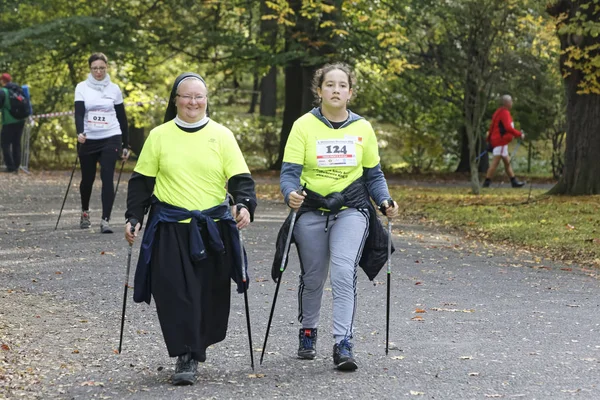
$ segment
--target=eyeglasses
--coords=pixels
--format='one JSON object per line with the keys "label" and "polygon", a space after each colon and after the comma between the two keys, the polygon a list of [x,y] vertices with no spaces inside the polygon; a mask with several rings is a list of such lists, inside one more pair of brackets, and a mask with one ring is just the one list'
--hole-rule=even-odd
{"label": "eyeglasses", "polygon": [[194,99],[198,102],[203,101],[208,96],[204,95],[199,95],[195,96],[187,95],[181,95],[177,94],[176,96],[180,97],[180,98],[186,102],[190,102]]}
{"label": "eyeglasses", "polygon": [[92,67],[91,70],[96,72],[99,71],[104,71],[108,68],[104,67]]}

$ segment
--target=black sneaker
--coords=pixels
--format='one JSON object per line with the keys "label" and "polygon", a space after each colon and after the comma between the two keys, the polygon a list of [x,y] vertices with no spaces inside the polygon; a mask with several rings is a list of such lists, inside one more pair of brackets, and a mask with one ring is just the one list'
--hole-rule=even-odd
{"label": "black sneaker", "polygon": [[516,177],[512,177],[511,180],[511,186],[514,188],[519,188],[523,186],[524,186],[525,183],[517,180]]}
{"label": "black sneaker", "polygon": [[353,371],[357,369],[358,365],[354,359],[352,349],[353,345],[345,337],[339,344],[335,344],[333,350],[333,359],[336,369],[343,371]]}
{"label": "black sneaker", "polygon": [[491,180],[487,178],[486,178],[483,184],[482,185],[483,188],[489,188],[491,184]]}
{"label": "black sneaker", "polygon": [[175,372],[172,377],[172,385],[191,385],[195,384],[198,361],[192,359],[191,354],[189,353],[184,355],[178,356]]}
{"label": "black sneaker", "polygon": [[316,356],[317,329],[318,328],[301,328],[299,334],[299,340],[298,357],[304,359],[308,359],[313,360]]}

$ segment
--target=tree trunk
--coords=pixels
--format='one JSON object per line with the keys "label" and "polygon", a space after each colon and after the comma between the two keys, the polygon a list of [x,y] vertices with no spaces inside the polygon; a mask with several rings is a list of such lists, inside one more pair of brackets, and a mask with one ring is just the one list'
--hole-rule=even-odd
{"label": "tree trunk", "polygon": [[600,96],[595,94],[581,95],[576,93],[579,80],[577,76],[571,76],[566,79],[567,103],[567,124],[566,147],[563,173],[558,183],[549,193],[554,194],[583,195],[600,194],[600,163],[596,160],[600,149],[600,103]]}
{"label": "tree trunk", "polygon": [[471,187],[472,193],[476,195],[480,194],[480,187],[478,170],[478,166],[476,158],[477,157],[476,150],[476,142],[472,127],[466,126],[466,130],[468,142],[470,157],[470,165]]}
{"label": "tree trunk", "polygon": [[[600,45],[600,37],[588,35],[580,36],[567,32],[559,35],[561,46],[560,66],[564,77],[567,102],[566,148],[563,173],[557,185],[550,190],[549,194],[587,195],[600,194],[600,164],[597,159],[600,148],[600,94],[579,94],[580,84],[585,76],[581,69],[572,67],[566,64],[569,60],[565,50],[573,45],[584,49],[590,46]],[[563,0],[555,3],[548,10],[549,14],[555,16],[566,15],[564,22],[568,28],[572,28],[572,24],[579,26],[584,23],[598,25],[600,16],[595,10],[592,2],[571,1]],[[581,7],[583,3],[588,4],[590,8],[585,9]],[[588,20],[582,22],[582,15]]]}
{"label": "tree trunk", "polygon": [[255,74],[253,78],[253,90],[251,96],[251,101],[250,106],[248,112],[250,114],[254,114],[258,100],[259,78],[257,74]]}
{"label": "tree trunk", "polygon": [[285,102],[282,126],[280,137],[279,156],[276,162],[271,169],[280,169],[282,164],[285,147],[293,124],[302,114],[303,96],[304,87],[303,80],[303,69],[298,59],[290,63],[285,69]]}
{"label": "tree trunk", "polygon": [[272,66],[266,76],[263,77],[260,84],[260,116],[272,117],[276,117],[277,101],[277,67]]}
{"label": "tree trunk", "polygon": [[[461,137],[461,141],[460,160],[455,172],[467,173],[471,171],[470,164],[470,159],[469,144],[465,126],[463,125],[460,130],[459,133]],[[477,155],[479,163],[478,166],[478,171],[481,173],[485,173],[489,167],[489,155],[487,151],[487,144],[484,140],[479,141]]]}
{"label": "tree trunk", "polygon": [[133,153],[139,156],[145,141],[145,129],[142,127],[138,127],[132,124],[129,129],[129,144]]}
{"label": "tree trunk", "polygon": [[[277,65],[271,65],[267,74],[261,79],[260,86],[260,116],[271,117],[275,117],[277,108]],[[272,50],[273,54],[277,53],[278,25],[276,19],[261,19],[260,23],[261,41]],[[261,0],[260,5],[261,16],[269,15],[272,11],[267,5],[267,0]]]}
{"label": "tree trunk", "polygon": [[316,66],[302,66],[302,78],[304,85],[303,84],[302,100],[301,115],[309,111],[313,108],[314,102],[314,95],[311,88],[312,84],[312,79],[314,74],[316,70]]}

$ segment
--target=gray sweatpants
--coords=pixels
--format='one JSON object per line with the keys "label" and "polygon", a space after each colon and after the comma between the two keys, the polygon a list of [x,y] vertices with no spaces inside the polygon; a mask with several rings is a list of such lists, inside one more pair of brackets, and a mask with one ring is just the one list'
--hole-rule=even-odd
{"label": "gray sweatpants", "polygon": [[352,337],[353,322],[356,304],[356,290],[357,268],[368,233],[368,212],[351,208],[340,211],[337,215],[316,211],[304,213],[298,220],[294,229],[294,237],[298,247],[301,266],[298,294],[299,308],[298,319],[303,328],[316,328],[318,324],[323,292],[329,269],[331,265],[331,282],[333,298],[333,335],[337,344],[345,337]]}

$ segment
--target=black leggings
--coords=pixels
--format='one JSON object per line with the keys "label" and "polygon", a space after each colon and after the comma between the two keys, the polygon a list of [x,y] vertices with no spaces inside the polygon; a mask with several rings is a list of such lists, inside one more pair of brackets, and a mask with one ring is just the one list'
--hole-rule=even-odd
{"label": "black leggings", "polygon": [[117,135],[109,138],[96,140],[87,140],[79,149],[79,156],[82,174],[82,178],[80,187],[82,210],[89,210],[89,206],[93,185],[96,175],[96,166],[99,161],[100,164],[100,173],[102,184],[102,191],[101,195],[102,203],[102,219],[110,220],[114,197],[114,186],[113,181],[115,168],[115,164],[121,153],[121,135]]}
{"label": "black leggings", "polygon": [[21,139],[24,128],[25,121],[15,123],[4,125],[3,124],[0,136],[0,144],[3,153],[4,161],[9,171],[15,171],[20,167],[21,159]]}

